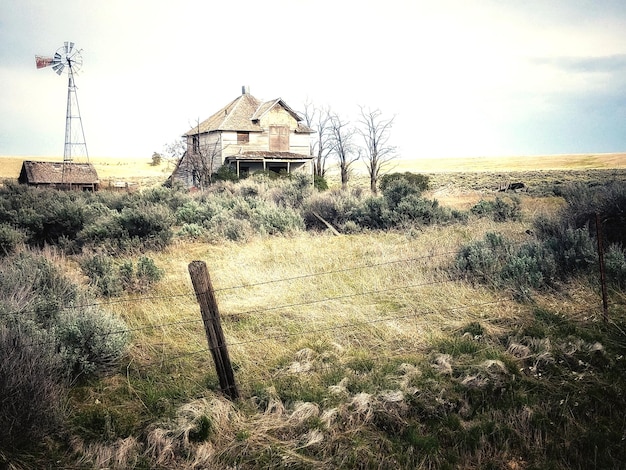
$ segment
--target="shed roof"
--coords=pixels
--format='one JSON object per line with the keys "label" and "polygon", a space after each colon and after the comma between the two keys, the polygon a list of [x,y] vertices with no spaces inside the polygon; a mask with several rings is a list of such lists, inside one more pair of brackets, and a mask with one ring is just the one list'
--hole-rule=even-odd
{"label": "shed roof", "polygon": [[100,182],[95,168],[89,163],[40,162],[35,161],[24,161],[20,176],[20,180],[25,179],[26,182],[32,184],[96,184]]}
{"label": "shed roof", "polygon": [[304,124],[300,116],[294,111],[280,98],[274,100],[263,102],[248,93],[244,93],[232,101],[210,117],[184,134],[184,136],[188,136],[218,131],[262,132],[259,122],[260,118],[277,105],[281,106],[297,120],[298,126],[295,132],[308,133],[315,132]]}

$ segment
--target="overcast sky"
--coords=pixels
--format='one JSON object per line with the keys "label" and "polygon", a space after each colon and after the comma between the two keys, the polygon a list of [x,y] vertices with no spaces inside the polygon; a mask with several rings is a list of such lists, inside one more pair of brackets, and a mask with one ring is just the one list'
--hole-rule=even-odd
{"label": "overcast sky", "polygon": [[391,140],[403,158],[626,152],[626,0],[391,0],[369,1],[327,0],[203,1],[115,0],[0,0],[0,155],[62,156],[63,151],[68,77],[35,67],[34,55],[51,55],[66,41],[73,41],[82,51],[84,64],[75,81],[89,153],[91,157],[146,158],[178,139],[198,121],[205,119],[238,96],[244,84],[259,99],[283,98],[293,109],[301,111],[306,101],[329,108],[353,121],[360,105],[381,110],[385,117],[395,117]]}

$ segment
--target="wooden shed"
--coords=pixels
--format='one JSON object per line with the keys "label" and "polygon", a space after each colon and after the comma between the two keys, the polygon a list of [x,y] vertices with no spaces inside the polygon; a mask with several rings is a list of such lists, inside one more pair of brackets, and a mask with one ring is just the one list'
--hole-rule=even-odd
{"label": "wooden shed", "polygon": [[24,161],[18,179],[19,183],[37,187],[46,187],[58,189],[67,189],[87,191],[97,191],[99,188],[99,179],[95,168],[90,163],[48,162]]}

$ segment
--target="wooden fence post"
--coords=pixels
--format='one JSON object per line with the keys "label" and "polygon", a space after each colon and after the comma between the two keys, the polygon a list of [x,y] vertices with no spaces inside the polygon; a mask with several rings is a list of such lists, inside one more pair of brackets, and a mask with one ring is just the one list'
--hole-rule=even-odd
{"label": "wooden fence post", "polygon": [[218,308],[213,289],[207,268],[206,263],[202,261],[192,261],[188,267],[192,282],[200,308],[207,338],[208,344],[214,361],[222,392],[234,400],[240,397],[235,381],[234,376],[223,332]]}

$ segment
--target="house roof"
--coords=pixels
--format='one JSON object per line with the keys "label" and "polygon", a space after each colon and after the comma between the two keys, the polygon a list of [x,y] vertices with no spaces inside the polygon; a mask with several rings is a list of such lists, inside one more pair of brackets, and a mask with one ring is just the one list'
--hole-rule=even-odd
{"label": "house roof", "polygon": [[188,136],[218,131],[229,131],[262,132],[259,121],[263,116],[277,105],[281,106],[297,120],[298,126],[295,132],[308,133],[315,132],[304,124],[298,114],[294,111],[280,98],[274,100],[263,102],[248,93],[244,93],[232,101],[210,117],[192,128],[182,136]]}
{"label": "house roof", "polygon": [[36,161],[24,161],[20,176],[20,180],[24,179],[31,184],[96,184],[100,182],[95,168],[89,163],[38,162]]}

